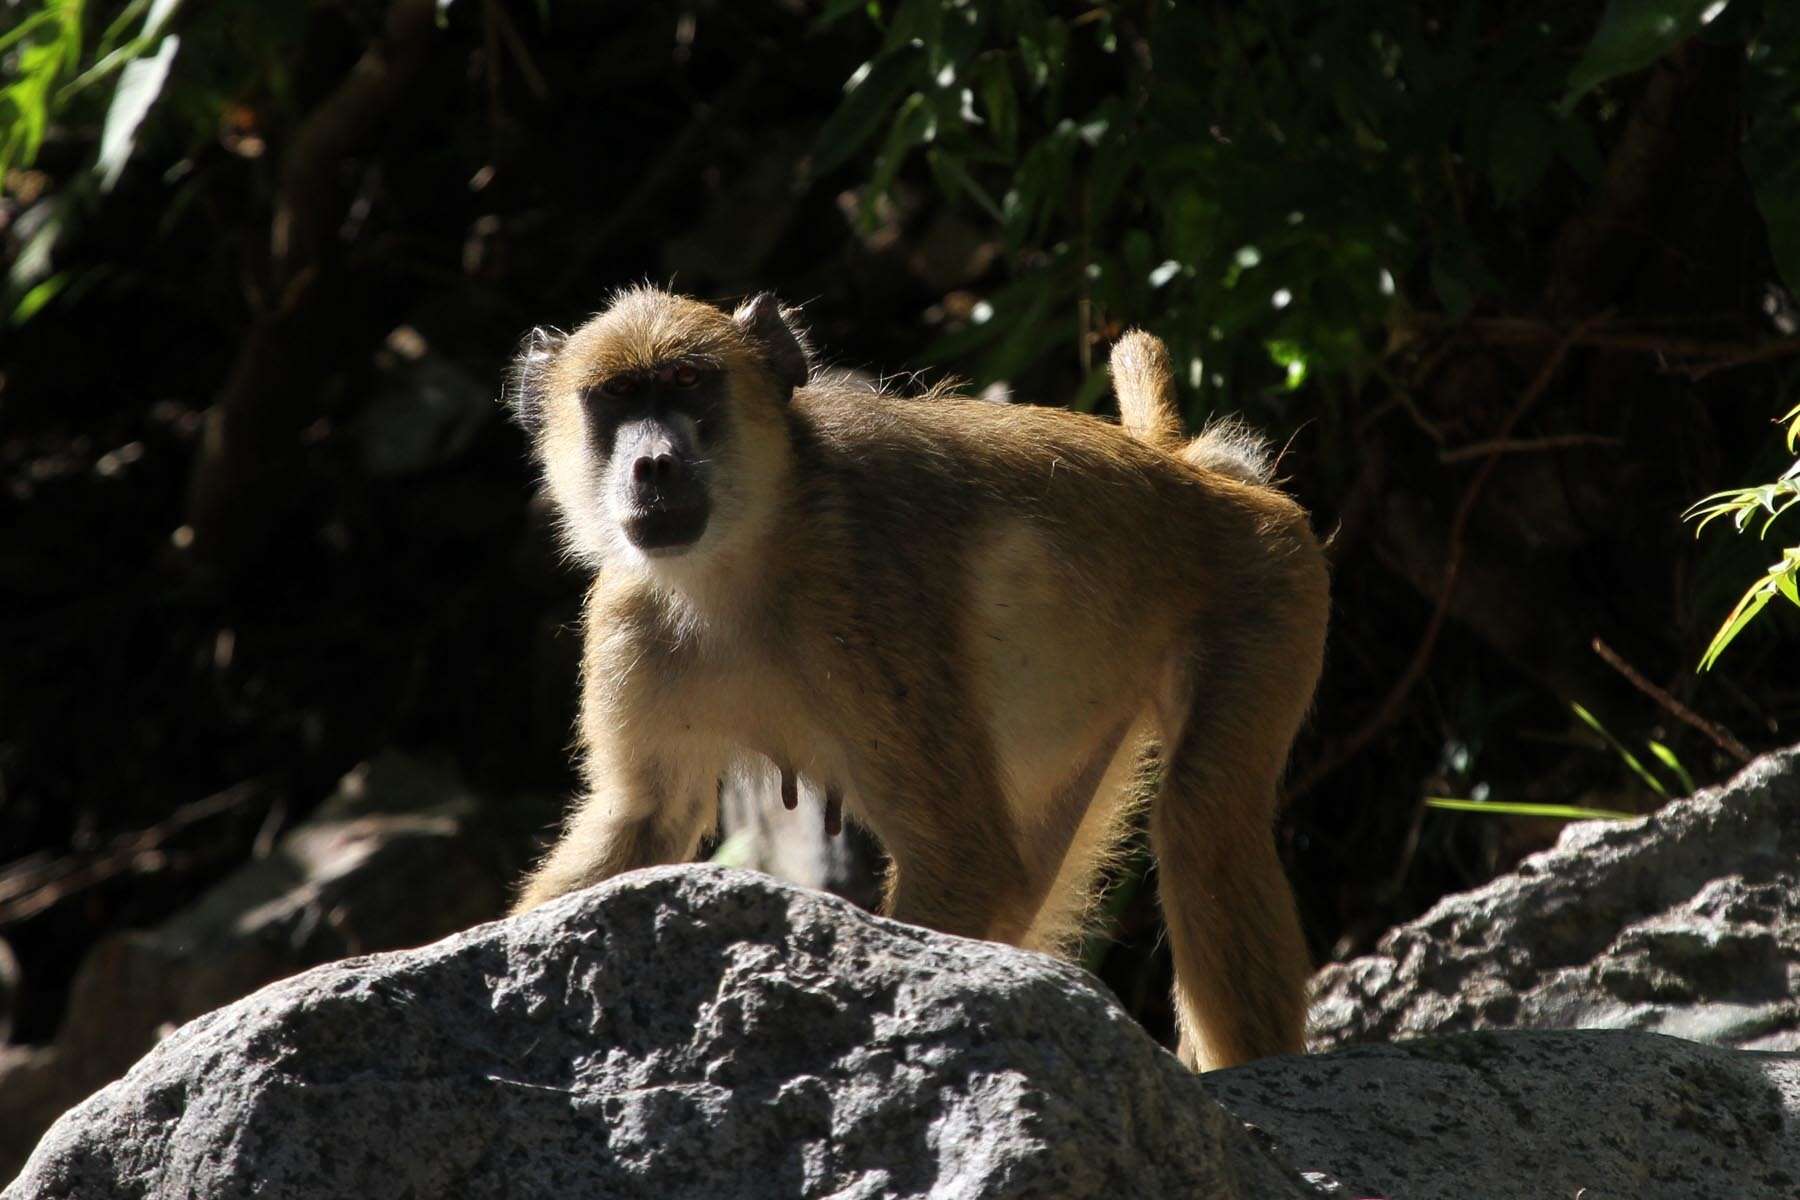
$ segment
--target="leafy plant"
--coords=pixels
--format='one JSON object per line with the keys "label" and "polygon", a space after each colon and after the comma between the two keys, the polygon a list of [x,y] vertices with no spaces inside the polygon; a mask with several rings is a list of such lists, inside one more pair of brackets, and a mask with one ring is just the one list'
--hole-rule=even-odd
{"label": "leafy plant", "polygon": [[[1427,806],[1447,810],[1502,815],[1573,820],[1600,819],[1620,820],[1631,819],[1642,814],[1585,806],[1435,796],[1426,798]],[[1666,799],[1671,795],[1666,785],[1642,760],[1614,735],[1583,704],[1571,703],[1570,708],[1576,718],[1612,748],[1626,768],[1658,796]],[[1661,742],[1647,739],[1646,745],[1650,752],[1678,781],[1685,795],[1696,790],[1693,778],[1672,750]]]}
{"label": "leafy plant", "polygon": [[[1075,404],[1095,401],[1105,383],[1087,347],[1130,323],[1155,322],[1201,412],[1220,406],[1282,409],[1284,394],[1332,372],[1371,370],[1409,313],[1436,312],[1457,320],[1536,286],[1528,271],[1542,236],[1530,206],[1543,189],[1599,179],[1607,121],[1618,112],[1605,90],[1695,34],[1724,26],[1724,0],[1612,0],[1602,9],[1544,1],[1507,14],[1502,38],[1478,6],[1426,7],[1404,0],[1328,8],[1266,1],[1224,6],[1102,1],[1074,11],[1041,0],[854,2],[828,4],[820,24],[867,19],[881,30],[881,49],[855,74],[813,149],[815,176],[864,161],[863,214],[871,220],[875,202],[920,157],[941,194],[992,227],[1012,257],[1014,283],[997,288],[934,348],[980,382],[1008,377],[1060,350],[1090,370]],[[1791,85],[1792,48],[1764,44],[1758,85],[1771,97]],[[1788,169],[1774,141],[1790,123],[1763,122],[1761,173]]]}
{"label": "leafy plant", "polygon": [[[1696,536],[1712,521],[1729,516],[1740,534],[1760,518],[1757,536],[1762,540],[1776,520],[1800,502],[1800,456],[1772,483],[1717,492],[1699,501],[1683,516],[1697,521]],[[1784,548],[1781,559],[1768,567],[1763,576],[1746,590],[1711,640],[1699,663],[1699,670],[1709,670],[1738,635],[1778,594],[1800,607],[1800,545]],[[1785,442],[1790,454],[1800,448],[1800,405],[1779,418],[1788,424]]]}

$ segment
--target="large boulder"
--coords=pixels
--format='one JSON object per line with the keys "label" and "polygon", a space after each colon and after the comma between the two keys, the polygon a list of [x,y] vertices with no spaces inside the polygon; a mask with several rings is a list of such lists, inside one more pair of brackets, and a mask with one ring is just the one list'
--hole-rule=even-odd
{"label": "large boulder", "polygon": [[1421,917],[1386,934],[1374,954],[1326,967],[1315,977],[1311,1021],[1315,1049],[1437,1033],[1503,1028],[1604,1028],[1652,1031],[1743,1049],[1800,1050],[1800,747],[1759,759],[1724,786],[1672,802],[1653,814],[1626,822],[1591,821],[1569,826],[1553,849],[1523,860],[1517,870],[1476,890],[1446,898]]}
{"label": "large boulder", "polygon": [[1331,1196],[1459,1200],[1791,1200],[1800,1195],[1800,1060],[1796,1056],[1726,1050],[1659,1035],[1608,1031],[1511,1032],[1454,1035],[1260,1062],[1203,1077],[1213,1098],[1265,1136],[1279,1161],[1305,1168]]}
{"label": "large boulder", "polygon": [[1049,958],[882,921],[829,896],[722,867],[647,870],[427,948],[322,966],[196,1021],[171,1036],[126,1076],[61,1119],[4,1200],[221,1197],[452,1196],[1100,1196],[1131,1180],[1139,1195],[1228,1197],[1303,1195],[1181,1068],[1078,970]]}
{"label": "large boulder", "polygon": [[123,1078],[61,1119],[1,1200],[363,1196],[548,1197],[980,1196],[1244,1198],[1402,1196],[1791,1200],[1800,1177],[1800,1072],[1793,1057],[1719,1050],[1640,1033],[1480,1034],[1261,1063],[1203,1077],[1187,1074],[1078,969],[1041,956],[874,919],[840,900],[737,870],[683,866],[640,872],[423,949],[342,961],[282,982],[178,1030]]}

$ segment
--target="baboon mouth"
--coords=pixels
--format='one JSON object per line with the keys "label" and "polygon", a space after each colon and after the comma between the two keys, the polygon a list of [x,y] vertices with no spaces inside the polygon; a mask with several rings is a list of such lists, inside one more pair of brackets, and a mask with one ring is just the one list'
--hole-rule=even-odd
{"label": "baboon mouth", "polygon": [[708,524],[709,508],[703,503],[679,507],[657,506],[640,510],[623,521],[623,529],[629,541],[641,551],[678,551],[687,548],[699,539]]}

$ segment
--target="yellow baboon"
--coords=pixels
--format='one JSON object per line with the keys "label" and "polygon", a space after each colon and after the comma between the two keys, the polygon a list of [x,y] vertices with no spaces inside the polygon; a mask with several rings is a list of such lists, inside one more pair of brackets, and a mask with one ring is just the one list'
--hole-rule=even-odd
{"label": "yellow baboon", "polygon": [[1328,606],[1327,569],[1302,509],[1269,485],[1261,442],[1231,427],[1183,441],[1166,354],[1154,337],[1129,334],[1112,356],[1122,424],[1059,409],[989,403],[941,393],[911,398],[809,377],[809,352],[786,311],[764,294],[731,313],[651,288],[634,288],[572,334],[532,333],[516,366],[512,395],[556,503],[569,552],[598,571],[587,599],[581,729],[586,792],[520,896],[520,910],[633,868],[689,859],[715,820],[717,778],[747,754],[824,785],[891,853],[886,909],[893,917],[948,932],[1056,951],[1078,934],[1096,869],[1114,842],[1139,763],[1153,750],[1161,775],[1148,820],[1175,964],[1182,1059],[1205,1069],[1301,1048],[1308,956],[1271,832],[1280,773],[1320,671]]}

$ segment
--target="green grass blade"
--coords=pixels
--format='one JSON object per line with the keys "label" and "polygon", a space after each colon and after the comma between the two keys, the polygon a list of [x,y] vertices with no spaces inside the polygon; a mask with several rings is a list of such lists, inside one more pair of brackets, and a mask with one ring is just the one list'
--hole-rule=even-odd
{"label": "green grass blade", "polygon": [[1609,744],[1629,768],[1648,786],[1660,796],[1668,798],[1667,790],[1660,780],[1648,770],[1636,756],[1616,738],[1607,731],[1592,713],[1579,704],[1571,702],[1571,706],[1576,716],[1586,724]]}
{"label": "green grass blade", "polygon": [[1430,807],[1446,810],[1513,816],[1536,817],[1569,820],[1625,820],[1634,819],[1642,814],[1613,810],[1570,805],[1497,801],[1480,801],[1449,797],[1427,797],[1425,803]]}
{"label": "green grass blade", "polygon": [[1666,745],[1654,740],[1647,740],[1647,746],[1652,754],[1668,769],[1676,776],[1683,789],[1683,794],[1691,794],[1697,790],[1695,782],[1691,775],[1680,762],[1674,752]]}

